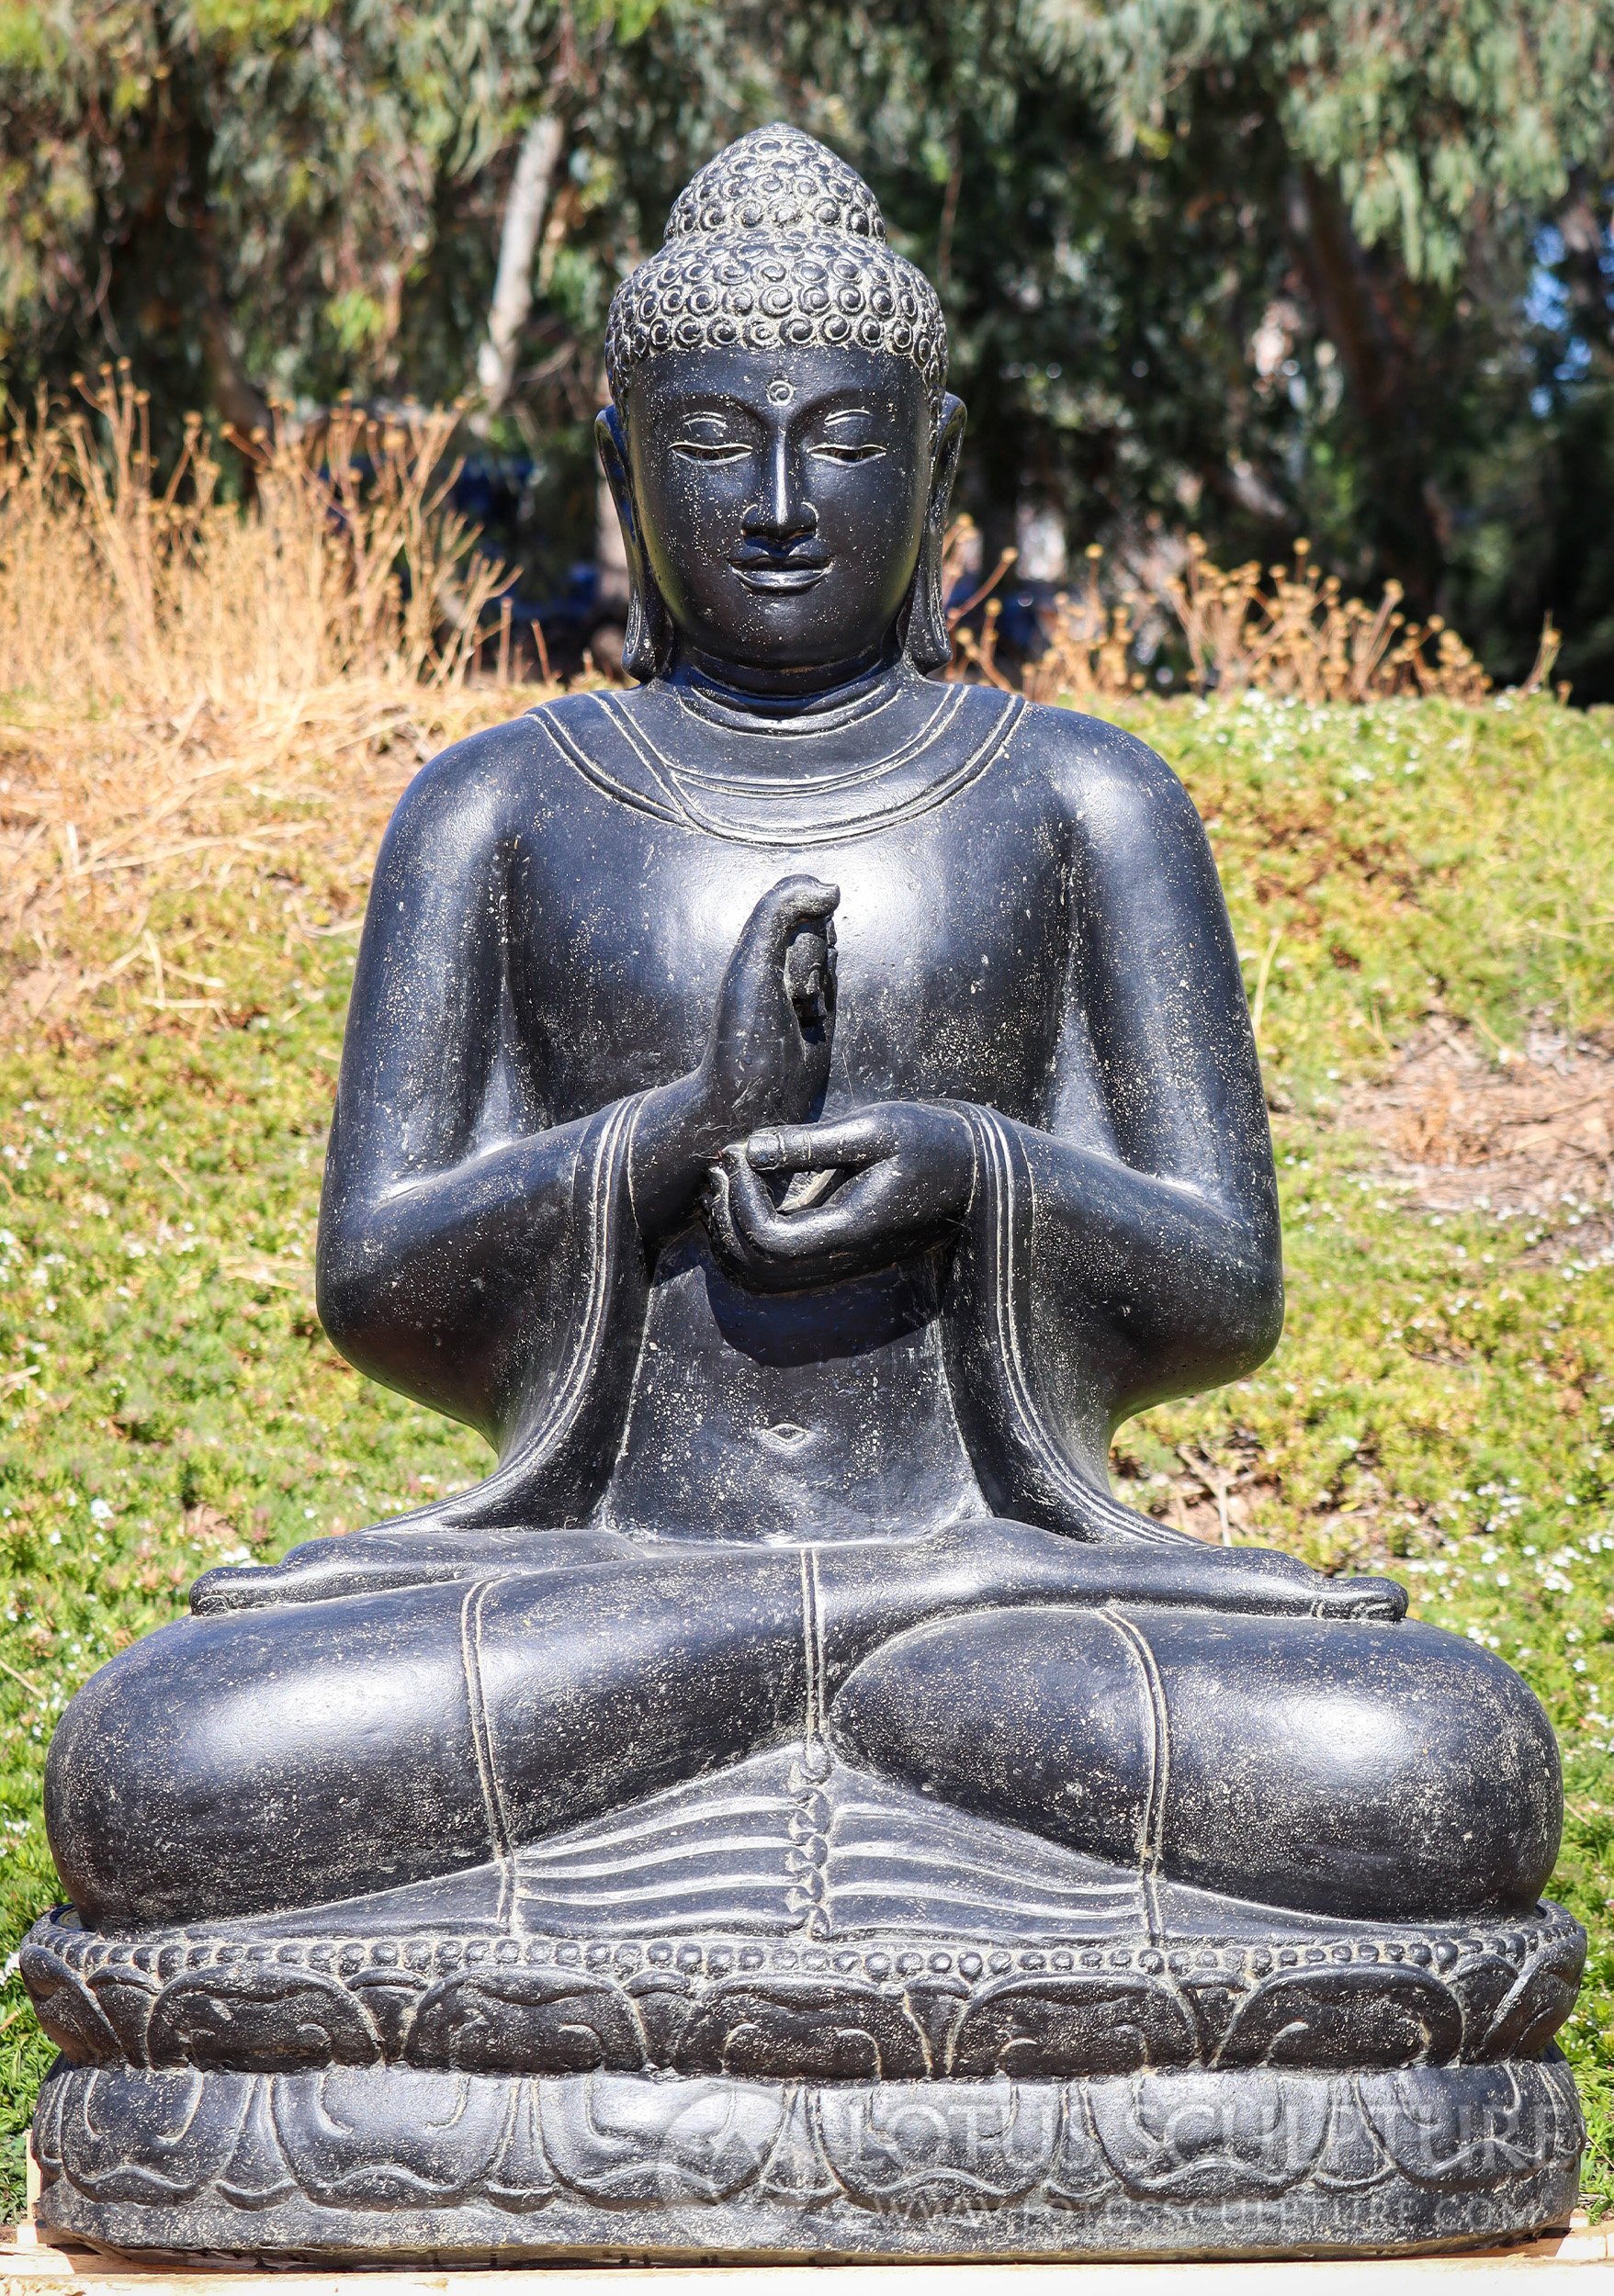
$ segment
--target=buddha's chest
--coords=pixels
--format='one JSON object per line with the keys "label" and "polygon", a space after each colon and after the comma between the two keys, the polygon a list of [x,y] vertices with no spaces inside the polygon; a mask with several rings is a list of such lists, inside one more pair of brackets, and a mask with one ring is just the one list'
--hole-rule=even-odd
{"label": "buddha's chest", "polygon": [[510,974],[515,1024],[536,1053],[554,1118],[562,1120],[626,1091],[672,1080],[699,1061],[729,956],[756,902],[783,878],[807,873],[840,886],[836,925],[838,996],[830,1105],[872,1097],[957,1097],[983,1100],[1033,1121],[1042,1110],[1058,1033],[1068,954],[1067,890],[1057,828],[1040,793],[1002,789],[967,793],[914,822],[808,850],[756,846],[692,831],[589,791],[540,815],[512,877]]}

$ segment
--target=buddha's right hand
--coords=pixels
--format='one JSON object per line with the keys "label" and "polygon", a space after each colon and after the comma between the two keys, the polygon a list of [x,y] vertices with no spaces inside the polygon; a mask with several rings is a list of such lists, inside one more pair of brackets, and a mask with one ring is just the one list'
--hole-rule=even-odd
{"label": "buddha's right hand", "polygon": [[743,1136],[757,1122],[804,1122],[820,1097],[828,1079],[833,1030],[835,983],[833,912],[841,900],[838,887],[806,875],[784,879],[759,899],[739,936],[724,974],[698,1077],[701,1109],[719,1135],[715,1145]]}
{"label": "buddha's right hand", "polygon": [[784,878],[759,899],[741,930],[724,974],[701,1063],[690,1075],[647,1096],[636,1121],[631,1165],[631,1199],[644,1232],[657,1235],[686,1215],[722,1147],[762,1125],[804,1123],[818,1106],[828,1079],[835,1011],[835,942],[831,917],[840,900],[839,888],[809,875]]}
{"label": "buddha's right hand", "polygon": [[[1119,1568],[1118,1600],[1233,1611],[1247,1615],[1304,1616],[1387,1624],[1402,1619],[1408,1606],[1405,1591],[1391,1580],[1376,1577],[1329,1577],[1281,1550],[1253,1547],[1155,1548],[1126,1551]],[[1088,1551],[1113,1557],[1113,1548]]]}
{"label": "buddha's right hand", "polygon": [[1123,1548],[1106,1546],[1083,1548],[1114,1570],[1118,1584],[1117,1600],[1232,1611],[1250,1615],[1304,1616],[1386,1624],[1400,1620],[1407,1609],[1406,1591],[1389,1579],[1366,1576],[1327,1576],[1290,1553],[1261,1547],[1224,1547],[1198,1544]]}

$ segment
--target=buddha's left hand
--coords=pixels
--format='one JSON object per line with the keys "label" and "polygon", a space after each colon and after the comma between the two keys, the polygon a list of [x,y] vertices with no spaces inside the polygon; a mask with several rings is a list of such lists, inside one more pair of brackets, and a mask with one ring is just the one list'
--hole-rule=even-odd
{"label": "buddha's left hand", "polygon": [[[713,1170],[704,1209],[717,1255],[739,1281],[760,1289],[796,1289],[840,1279],[891,1263],[939,1241],[964,1219],[976,1181],[975,1148],[968,1123],[955,1109],[933,1103],[879,1102],[819,1125],[766,1128],[727,1148]],[[780,1199],[767,1184],[782,1176],[791,1182]]]}

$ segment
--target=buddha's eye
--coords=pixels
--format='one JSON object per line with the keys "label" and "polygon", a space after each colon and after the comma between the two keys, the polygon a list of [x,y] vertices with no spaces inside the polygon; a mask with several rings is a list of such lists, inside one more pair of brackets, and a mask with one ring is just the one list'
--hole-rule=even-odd
{"label": "buddha's eye", "polygon": [[753,450],[747,442],[729,439],[694,438],[682,438],[672,441],[672,451],[696,462],[715,464],[733,462],[749,456]]}
{"label": "buddha's eye", "polygon": [[830,441],[815,446],[808,451],[814,458],[830,460],[836,464],[852,465],[885,456],[886,449],[876,442],[836,442]]}

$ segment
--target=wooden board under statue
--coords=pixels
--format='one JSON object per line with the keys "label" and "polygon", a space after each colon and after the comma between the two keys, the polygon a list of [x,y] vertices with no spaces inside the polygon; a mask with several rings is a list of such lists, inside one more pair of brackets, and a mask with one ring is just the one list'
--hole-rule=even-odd
{"label": "wooden board under statue", "polygon": [[366,2260],[705,2253],[819,2257],[1317,2254],[1493,2241],[1568,2218],[1582,2121],[1553,2034],[1574,2003],[1585,1939],[1541,1894],[1560,1836],[1559,1759],[1539,1703],[1494,1655],[1405,1617],[1403,1591],[1257,1549],[1211,1549],[1115,1503],[1105,1480],[1112,1431],[1144,1406],[1247,1374],[1276,1344],[1283,1305],[1275,1174],[1239,966],[1204,831],[1171,771],[1114,727],[933,675],[946,657],[939,546],[963,425],[933,291],[890,247],[868,187],[809,138],[769,128],[704,168],[612,308],[601,441],[634,577],[627,690],[571,694],[446,751],[406,792],[381,849],[354,991],[322,1208],[318,1291],[326,1331],[360,1370],[484,1432],[499,1465],[463,1496],[197,1583],[188,1616],[119,1655],[73,1698],[50,1750],[49,1835],[72,1905],[36,1925],[21,1965],[59,2060],[36,2116],[43,2223],[117,2248]]}

